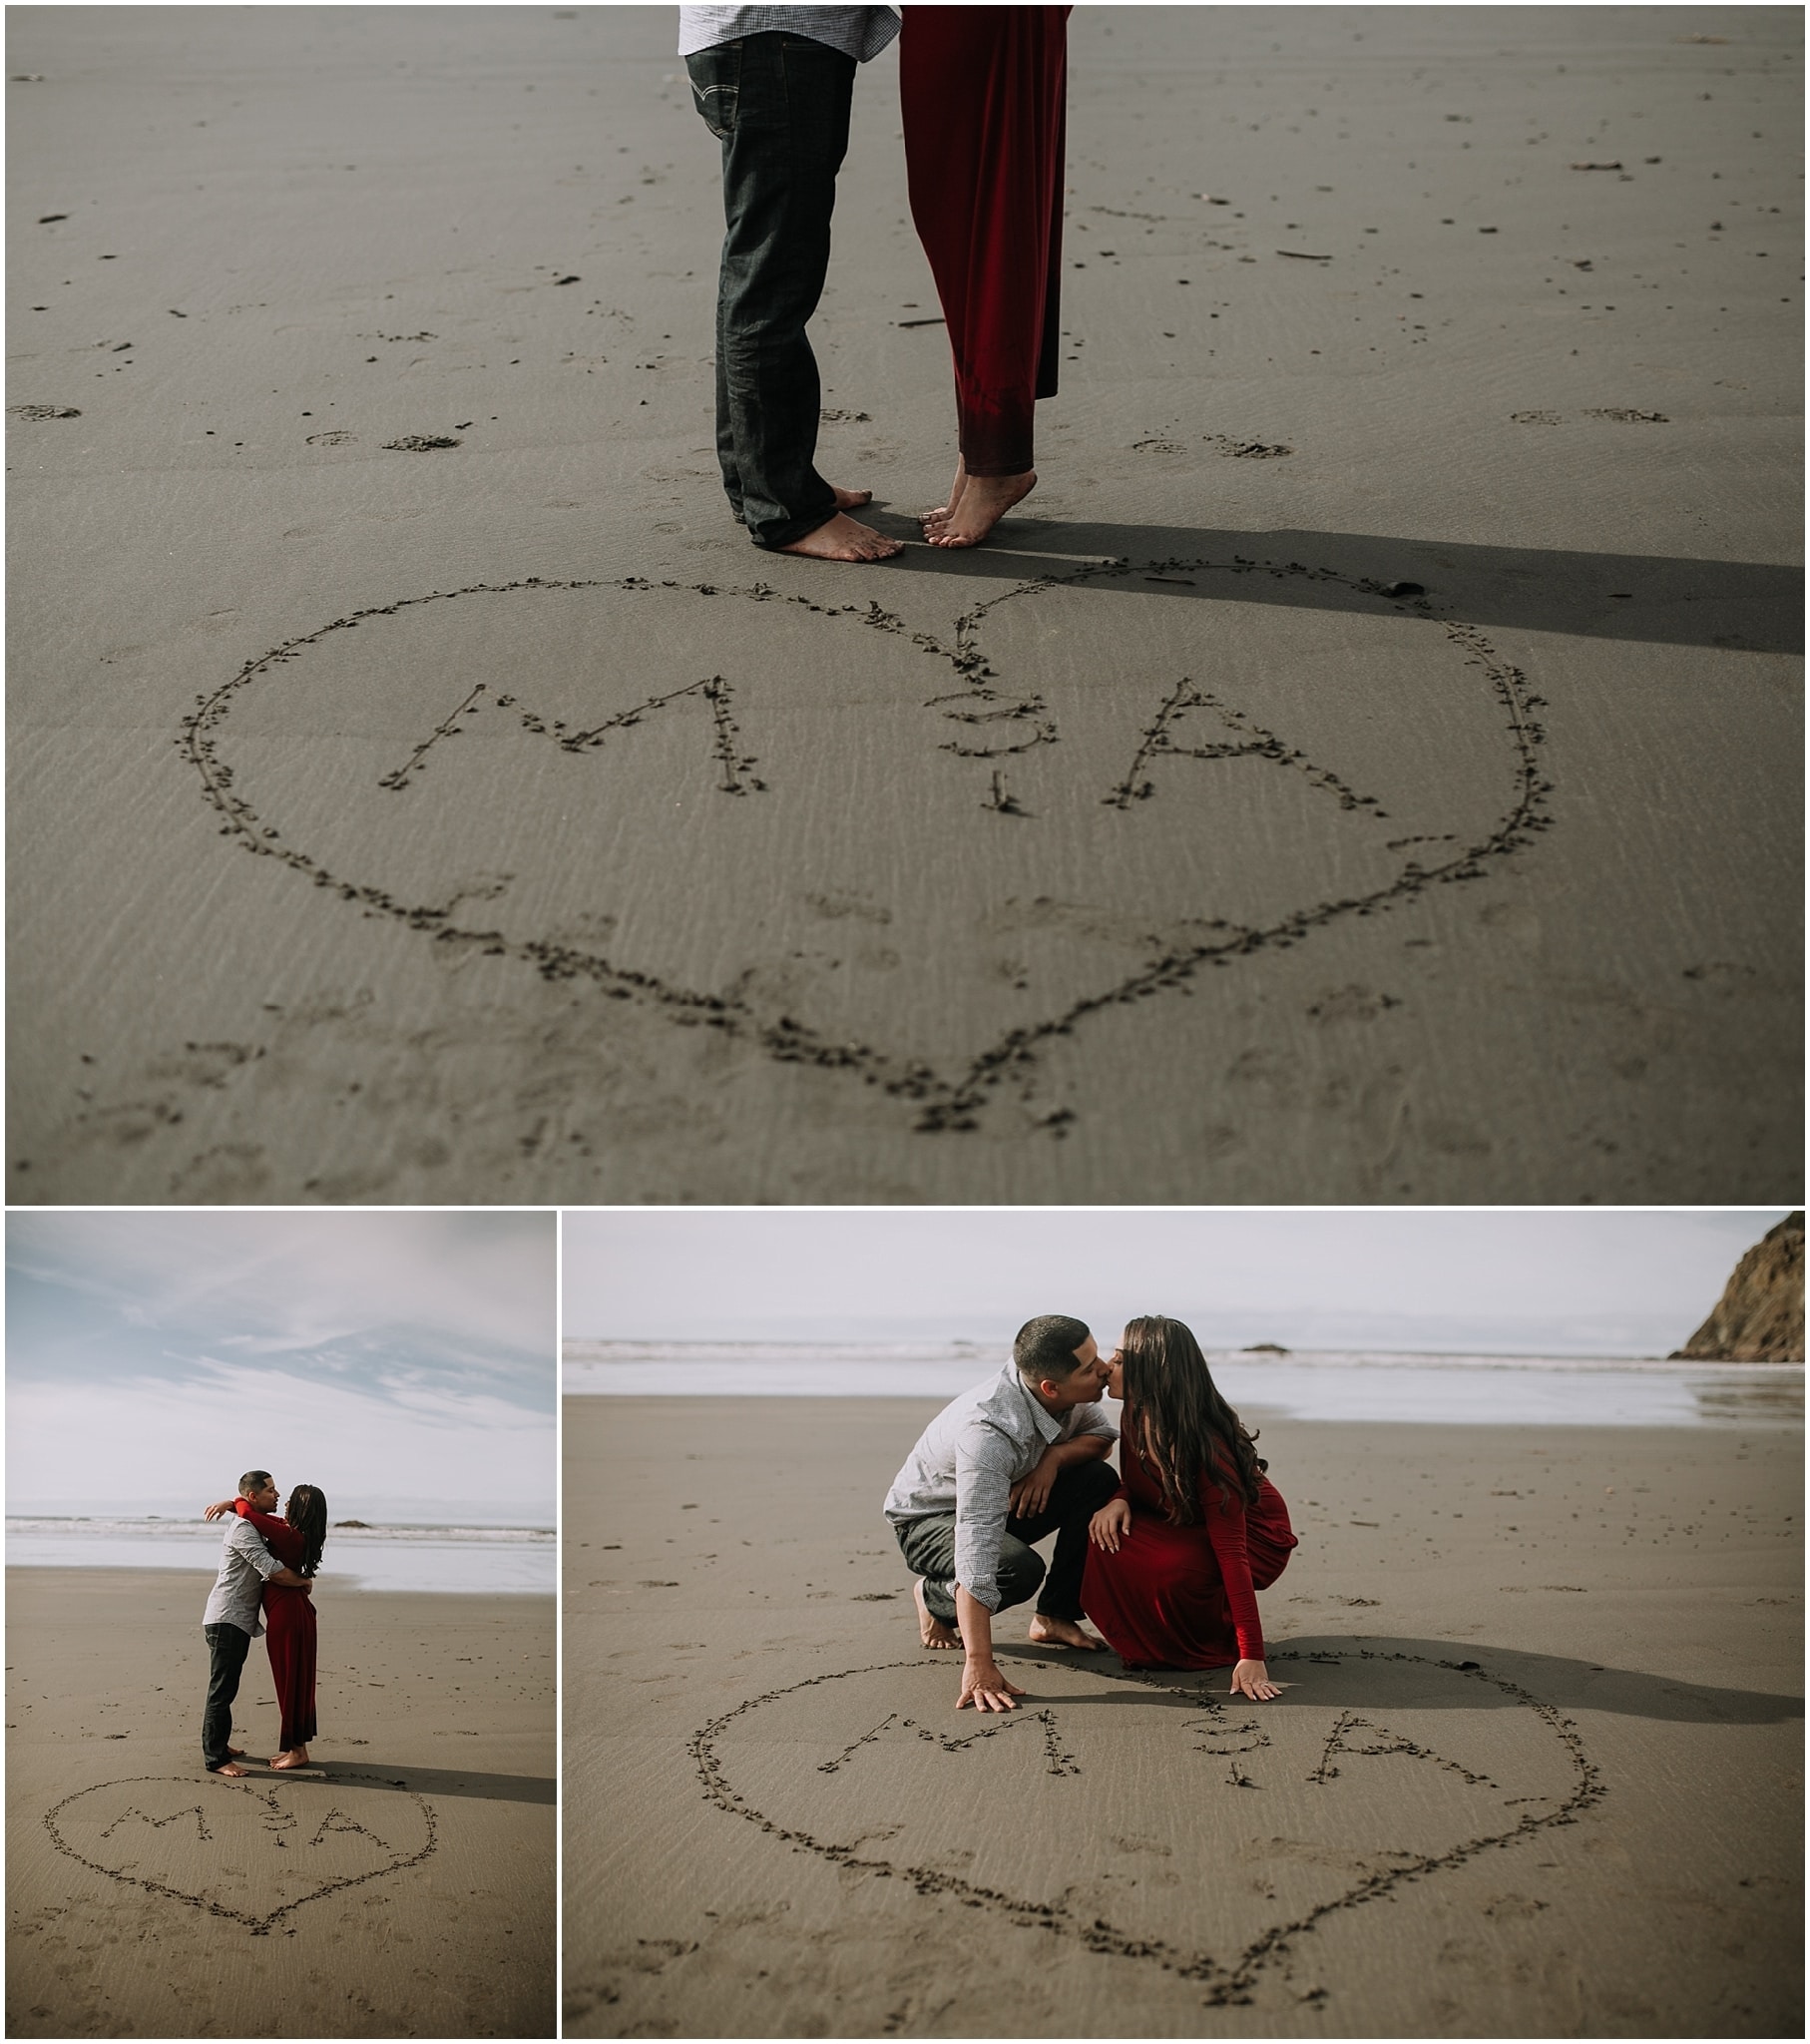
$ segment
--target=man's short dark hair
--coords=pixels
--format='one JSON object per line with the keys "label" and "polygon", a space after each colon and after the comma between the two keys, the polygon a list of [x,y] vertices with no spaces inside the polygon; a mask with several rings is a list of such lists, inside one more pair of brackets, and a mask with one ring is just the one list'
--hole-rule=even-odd
{"label": "man's short dark hair", "polygon": [[247,1498],[269,1486],[272,1480],[268,1471],[252,1470],[244,1473],[238,1481],[238,1494]]}
{"label": "man's short dark hair", "polygon": [[1086,1322],[1068,1315],[1050,1314],[1033,1318],[1020,1329],[1014,1341],[1014,1361],[1022,1376],[1030,1383],[1065,1381],[1078,1367],[1077,1351],[1089,1340],[1091,1331]]}

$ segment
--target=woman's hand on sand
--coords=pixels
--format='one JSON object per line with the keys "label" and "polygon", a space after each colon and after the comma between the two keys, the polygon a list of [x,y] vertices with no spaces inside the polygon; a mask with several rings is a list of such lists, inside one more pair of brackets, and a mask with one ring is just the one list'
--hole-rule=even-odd
{"label": "woman's hand on sand", "polygon": [[1014,1699],[1024,1696],[1026,1692],[1006,1680],[993,1660],[984,1661],[969,1661],[965,1667],[961,1693],[956,1707],[958,1711],[971,1703],[979,1712],[1016,1710]]}
{"label": "woman's hand on sand", "polygon": [[1122,1542],[1130,1536],[1132,1514],[1128,1500],[1115,1498],[1094,1515],[1090,1523],[1089,1533],[1092,1543],[1106,1552],[1118,1553]]}
{"label": "woman's hand on sand", "polygon": [[1260,1660],[1241,1659],[1232,1670],[1230,1686],[1232,1695],[1241,1695],[1253,1701],[1270,1701],[1280,1695],[1281,1689],[1269,1680],[1265,1663]]}

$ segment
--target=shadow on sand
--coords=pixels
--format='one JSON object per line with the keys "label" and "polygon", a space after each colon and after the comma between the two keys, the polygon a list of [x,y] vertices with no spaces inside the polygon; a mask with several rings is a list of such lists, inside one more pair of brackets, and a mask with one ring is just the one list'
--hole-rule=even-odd
{"label": "shadow on sand", "polygon": [[[1277,1683],[1299,1684],[1307,1666],[1332,1679],[1314,1684],[1316,1700],[1356,1706],[1487,1710],[1519,1708],[1513,1698],[1483,1681],[1471,1683],[1457,1696],[1444,1670],[1475,1671],[1509,1682],[1548,1705],[1676,1723],[1769,1724],[1802,1720],[1805,1706],[1799,1697],[1695,1685],[1666,1677],[1471,1642],[1356,1635],[1326,1635],[1292,1639],[1269,1649],[1268,1671]],[[1079,1670],[1091,1667],[1114,1688],[1086,1701],[1160,1702],[1174,1693],[1148,1687],[1163,1671],[1132,1676],[1111,1655],[1066,1655],[1062,1665]],[[1050,1650],[1027,1643],[996,1643],[1000,1662],[1051,1664]],[[1223,1694],[1229,1670],[1175,1674],[1176,1683],[1202,1683],[1209,1693]],[[1176,1708],[1195,1708],[1191,1700],[1175,1695]]]}
{"label": "shadow on sand", "polygon": [[[552,1805],[557,1801],[557,1782],[553,1779],[486,1774],[456,1770],[401,1767],[393,1774],[373,1764],[325,1766],[316,1762],[306,1770],[272,1771],[272,1778],[314,1783],[328,1787],[399,1790],[440,1797],[470,1797]],[[260,1783],[264,1771],[253,1771]]]}
{"label": "shadow on sand", "polygon": [[[1099,593],[1186,600],[1202,598],[1298,608],[1375,611],[1377,596],[1291,574],[1200,572],[1190,588],[1180,568],[1153,582],[1145,578],[1157,563],[1206,561],[1227,570],[1240,562],[1324,569],[1384,586],[1401,580],[1421,583],[1437,615],[1480,626],[1504,626],[1565,635],[1770,653],[1803,652],[1804,575],[1801,566],[1468,545],[1429,539],[1290,530],[1256,531],[1028,519],[1008,521],[997,541],[967,552],[913,546],[892,565],[906,573],[949,575],[980,584],[1017,584],[1102,559],[1131,561],[1131,575],[1096,579],[1086,586]],[[873,520],[895,536],[917,538],[916,524],[894,513]]]}

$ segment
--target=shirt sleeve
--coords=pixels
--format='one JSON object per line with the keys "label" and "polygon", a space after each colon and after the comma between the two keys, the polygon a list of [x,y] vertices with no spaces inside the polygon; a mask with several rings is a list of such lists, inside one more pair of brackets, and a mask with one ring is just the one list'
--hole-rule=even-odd
{"label": "shirt sleeve", "polygon": [[1263,1661],[1265,1644],[1249,1566],[1244,1499],[1234,1479],[1227,1475],[1227,1497],[1221,1501],[1210,1475],[1203,1475],[1199,1492],[1202,1517],[1221,1577],[1233,1621],[1240,1659]]}
{"label": "shirt sleeve", "polygon": [[862,9],[863,18],[860,43],[857,53],[859,61],[866,63],[883,51],[899,33],[902,25],[899,13],[892,6],[873,6]]}
{"label": "shirt sleeve", "polygon": [[239,1518],[227,1535],[226,1545],[238,1551],[260,1576],[267,1580],[282,1569],[283,1564],[270,1553],[255,1528],[247,1519]]}
{"label": "shirt sleeve", "polygon": [[991,1613],[1001,1608],[997,1576],[1001,1546],[1009,1513],[1014,1454],[1010,1441],[989,1425],[967,1426],[958,1439],[956,1457],[956,1525],[955,1558],[956,1581]]}
{"label": "shirt sleeve", "polygon": [[251,1525],[260,1535],[267,1539],[271,1532],[279,1527],[287,1530],[287,1522],[270,1514],[264,1514],[241,1497],[234,1501],[234,1509],[240,1520]]}

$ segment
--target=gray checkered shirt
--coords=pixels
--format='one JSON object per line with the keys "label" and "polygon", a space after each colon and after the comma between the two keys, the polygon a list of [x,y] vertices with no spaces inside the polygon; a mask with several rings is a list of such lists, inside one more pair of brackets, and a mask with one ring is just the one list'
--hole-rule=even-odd
{"label": "gray checkered shirt", "polygon": [[205,1609],[204,1624],[230,1623],[255,1638],[263,1634],[260,1616],[261,1591],[264,1580],[280,1571],[284,1565],[271,1555],[251,1522],[234,1516],[226,1531],[221,1568]]}
{"label": "gray checkered shirt", "polygon": [[864,63],[886,47],[900,31],[900,15],[889,6],[784,5],[751,5],[747,6],[680,6],[679,54],[683,57],[741,37],[768,32],[790,33],[818,41]]}
{"label": "gray checkered shirt", "polygon": [[1007,1363],[996,1377],[957,1397],[931,1421],[896,1477],[884,1505],[887,1518],[896,1523],[930,1515],[954,1514],[956,1581],[991,1612],[999,1607],[997,1576],[1000,1547],[1010,1510],[1010,1486],[1036,1467],[1047,1447],[1086,1435],[1119,1436],[1101,1403],[1086,1403],[1054,1415],[1041,1403],[1013,1363]]}

